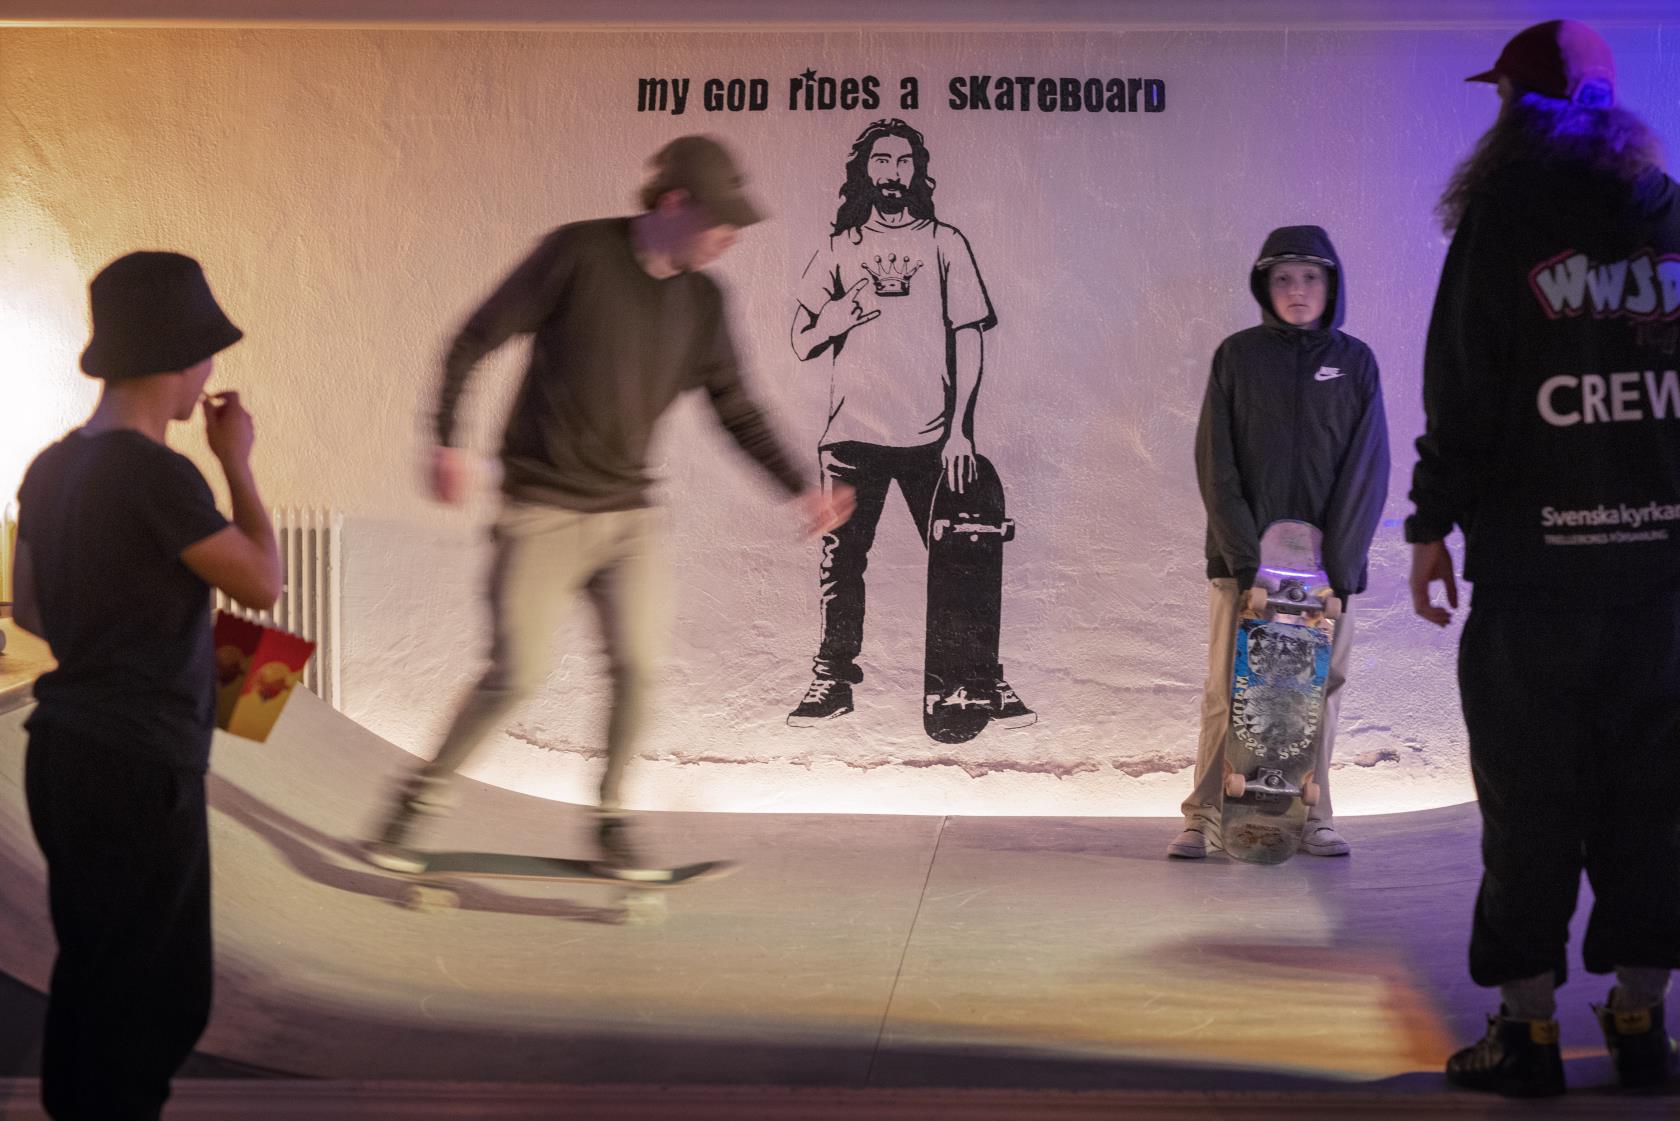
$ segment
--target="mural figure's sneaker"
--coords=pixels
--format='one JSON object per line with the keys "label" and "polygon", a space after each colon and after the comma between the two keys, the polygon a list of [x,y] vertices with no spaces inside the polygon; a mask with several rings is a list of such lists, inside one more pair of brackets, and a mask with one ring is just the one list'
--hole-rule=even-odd
{"label": "mural figure's sneaker", "polygon": [[1594,1005],[1593,1009],[1602,1029],[1608,1050],[1614,1061],[1620,1084],[1629,1089],[1656,1088],[1667,1084],[1675,1059],[1675,1042],[1667,1034],[1664,1021],[1664,1005],[1660,1002],[1651,1008],[1636,1010],[1617,1010],[1604,1005]]}
{"label": "mural figure's sneaker", "polygon": [[991,723],[1004,728],[1016,728],[1028,726],[1036,722],[1036,712],[1027,707],[1004,678],[1000,665],[996,683],[998,703],[992,714]]}
{"label": "mural figure's sneaker", "polygon": [[788,725],[794,727],[808,727],[853,712],[852,684],[846,681],[820,675],[814,678],[803,699],[787,718]]}
{"label": "mural figure's sneaker", "polygon": [[1488,1016],[1488,1031],[1483,1039],[1455,1053],[1446,1063],[1446,1075],[1449,1082],[1462,1088],[1493,1092],[1510,1097],[1544,1097],[1562,1095],[1566,1089],[1556,1020],[1520,1020],[1503,1017],[1503,1007],[1501,1016]]}

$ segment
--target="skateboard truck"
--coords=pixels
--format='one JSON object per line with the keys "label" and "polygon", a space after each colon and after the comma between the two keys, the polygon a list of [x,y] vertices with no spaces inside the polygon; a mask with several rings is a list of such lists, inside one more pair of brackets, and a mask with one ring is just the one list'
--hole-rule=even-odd
{"label": "skateboard truck", "polygon": [[1015,533],[1015,521],[1006,517],[996,524],[945,519],[939,519],[933,522],[930,532],[932,540],[937,541],[943,540],[947,534],[955,536],[968,535],[973,540],[982,535],[1000,535],[1003,542],[1013,541]]}
{"label": "skateboard truck", "polygon": [[[1251,589],[1248,610],[1252,617],[1256,617],[1267,607],[1280,614],[1300,616],[1319,613],[1332,620],[1339,620],[1341,612],[1341,603],[1325,586],[1315,589],[1309,587],[1303,574],[1275,572],[1262,573],[1262,579]],[[1266,576],[1274,577],[1276,586],[1269,580]]]}
{"label": "skateboard truck", "polygon": [[984,698],[970,696],[966,686],[960,686],[948,694],[927,691],[924,696],[924,715],[932,715],[938,707],[965,709],[977,707],[992,708],[993,702]]}
{"label": "skateboard truck", "polygon": [[1260,767],[1252,779],[1235,772],[1226,776],[1224,791],[1226,798],[1239,799],[1252,793],[1290,798],[1299,797],[1308,806],[1316,805],[1319,800],[1319,785],[1310,779],[1300,786],[1291,783],[1280,769]]}

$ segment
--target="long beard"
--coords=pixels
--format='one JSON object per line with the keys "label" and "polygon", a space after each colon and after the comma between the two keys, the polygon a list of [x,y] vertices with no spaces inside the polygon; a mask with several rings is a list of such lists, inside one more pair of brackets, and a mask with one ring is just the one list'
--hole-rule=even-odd
{"label": "long beard", "polygon": [[897,184],[885,185],[877,184],[872,186],[872,204],[882,214],[895,215],[903,212],[909,206],[909,193],[907,188]]}

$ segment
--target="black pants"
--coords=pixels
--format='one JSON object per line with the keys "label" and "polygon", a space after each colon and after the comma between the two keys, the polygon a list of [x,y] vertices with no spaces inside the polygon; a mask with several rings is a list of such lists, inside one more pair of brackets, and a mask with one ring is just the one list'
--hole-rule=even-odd
{"label": "black pants", "polygon": [[1471,977],[1488,987],[1552,972],[1560,984],[1567,978],[1566,941],[1583,870],[1596,896],[1582,954],[1587,971],[1604,974],[1618,967],[1680,967],[1680,595],[1662,594],[1623,608],[1594,605],[1590,591],[1582,590],[1578,607],[1560,598],[1541,609],[1475,605],[1461,635],[1459,680],[1483,825],[1484,872],[1475,912],[1470,952]]}
{"label": "black pants", "polygon": [[31,732],[26,762],[26,793],[33,829],[47,860],[50,912],[59,948],[50,984],[42,1064],[43,1106],[56,1121],[156,1121],[169,1094],[171,1076],[192,1051],[208,1020],[212,987],[209,854],[203,775],[171,769],[39,727]]}
{"label": "black pants", "polygon": [[824,536],[820,576],[821,636],[813,670],[819,675],[854,682],[862,680],[854,661],[861,652],[866,601],[864,575],[869,553],[891,484],[896,482],[906,501],[920,540],[926,542],[930,512],[942,468],[939,443],[903,448],[844,441],[821,449],[822,476],[825,490],[838,482],[855,488],[856,510],[846,523]]}

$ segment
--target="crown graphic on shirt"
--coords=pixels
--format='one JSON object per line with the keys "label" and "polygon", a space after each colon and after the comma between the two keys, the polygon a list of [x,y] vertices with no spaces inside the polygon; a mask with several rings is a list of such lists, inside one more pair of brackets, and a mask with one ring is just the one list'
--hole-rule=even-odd
{"label": "crown graphic on shirt", "polygon": [[874,257],[873,266],[866,259],[861,266],[873,277],[875,294],[879,296],[903,296],[909,293],[911,277],[923,266],[922,260],[916,260],[912,265],[910,257],[891,254],[884,258],[880,254]]}

